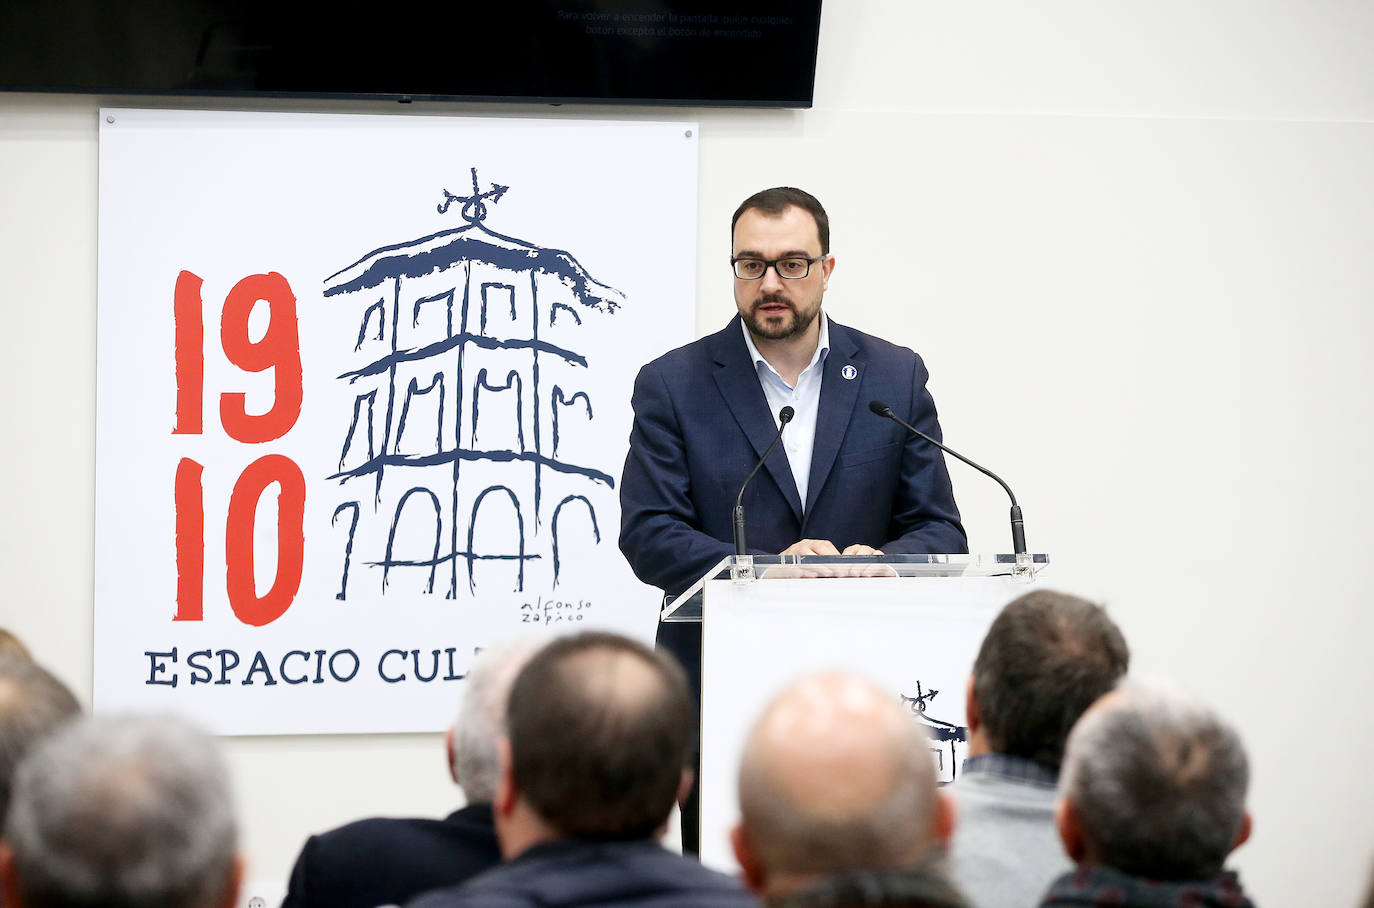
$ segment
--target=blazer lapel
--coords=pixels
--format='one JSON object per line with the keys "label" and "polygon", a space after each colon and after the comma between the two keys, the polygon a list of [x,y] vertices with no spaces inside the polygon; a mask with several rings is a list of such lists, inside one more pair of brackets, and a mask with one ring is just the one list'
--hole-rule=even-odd
{"label": "blazer lapel", "polygon": [[[755,365],[751,360],[743,337],[740,319],[737,315],[725,329],[717,334],[714,351],[717,367],[714,376],[717,386],[735,420],[750,442],[757,456],[761,458],[777,434],[777,426],[761,387]],[[801,503],[787,457],[780,443],[763,466],[782,492],[797,521],[802,519]],[[737,478],[742,485],[743,475]]]}
{"label": "blazer lapel", "polygon": [[[865,364],[858,356],[859,350],[848,330],[831,320],[829,324],[831,349],[825,361],[809,480],[808,495],[805,512],[809,517],[813,506],[829,475],[851,419],[863,380]],[[845,371],[848,366],[854,370],[852,378],[846,377]]]}

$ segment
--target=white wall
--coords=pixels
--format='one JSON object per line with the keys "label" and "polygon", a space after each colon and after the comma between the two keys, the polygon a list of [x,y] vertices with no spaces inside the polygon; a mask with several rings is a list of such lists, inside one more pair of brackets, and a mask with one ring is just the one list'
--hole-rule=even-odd
{"label": "white wall", "polygon": [[[698,331],[714,330],[732,311],[726,259],[728,213],[753,189],[787,182],[810,188],[830,207],[839,266],[826,305],[835,318],[915,347],[926,356],[948,439],[1006,475],[1024,505],[1031,548],[1051,553],[1055,585],[1106,600],[1126,630],[1139,671],[1175,677],[1213,702],[1239,725],[1253,756],[1256,835],[1235,860],[1262,904],[1354,904],[1368,880],[1374,840],[1374,724],[1367,719],[1374,676],[1369,504],[1374,330],[1374,7],[1365,0],[942,2],[935,0],[829,0],[823,20],[815,108],[807,112],[275,103],[261,109],[699,120],[702,127]],[[148,105],[147,99],[0,95],[0,382],[7,520],[0,521],[0,624],[12,628],[90,701],[95,380],[97,105]],[[368,813],[440,814],[455,805],[437,736],[230,739],[254,879],[283,879],[304,835]],[[1006,550],[1005,502],[996,487],[955,465],[955,484],[975,551]]]}

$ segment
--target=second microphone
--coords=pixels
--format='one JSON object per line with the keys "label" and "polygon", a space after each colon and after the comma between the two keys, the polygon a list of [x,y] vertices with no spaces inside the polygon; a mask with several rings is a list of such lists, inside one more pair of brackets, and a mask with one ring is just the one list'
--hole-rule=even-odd
{"label": "second microphone", "polygon": [[788,423],[793,419],[795,412],[791,406],[784,406],[778,413],[779,428],[772,442],[745,479],[740,489],[733,512],[733,535],[736,555],[748,555],[745,528],[745,519],[742,501],[744,492],[747,487],[779,442]]}

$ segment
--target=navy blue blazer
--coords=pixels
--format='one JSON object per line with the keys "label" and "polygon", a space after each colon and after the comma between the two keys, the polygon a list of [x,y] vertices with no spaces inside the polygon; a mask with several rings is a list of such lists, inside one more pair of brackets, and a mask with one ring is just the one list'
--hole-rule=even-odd
{"label": "navy blue blazer", "polygon": [[507,862],[455,888],[434,891],[407,904],[407,908],[585,908],[612,906],[623,908],[751,908],[759,904],[737,881],[694,860],[668,851],[653,840],[605,841],[554,840],[534,845]]}
{"label": "navy blue blazer", "polygon": [[498,864],[501,858],[490,804],[467,805],[444,819],[373,818],[361,820],[308,839],[295,864],[282,908],[365,908],[386,904],[398,904],[429,890],[458,884]]}
{"label": "navy blue blazer", "polygon": [[[893,554],[967,552],[967,544],[942,452],[891,422],[869,412],[869,401],[880,400],[931,437],[941,438],[934,401],[926,387],[928,372],[917,353],[829,320],[830,350],[824,366],[807,502],[801,503],[784,450],[776,447],[744,495],[748,546],[754,554],[775,554],[803,538],[828,539],[840,549],[859,542]],[[621,487],[621,549],[638,578],[674,596],[732,553],[732,513],[740,485],[772,441],[776,428],[736,315],[722,331],[668,353],[641,368],[632,395],[634,420]],[[659,638],[694,675],[699,664],[699,626],[661,625]],[[853,366],[855,378],[844,378],[845,367]]]}

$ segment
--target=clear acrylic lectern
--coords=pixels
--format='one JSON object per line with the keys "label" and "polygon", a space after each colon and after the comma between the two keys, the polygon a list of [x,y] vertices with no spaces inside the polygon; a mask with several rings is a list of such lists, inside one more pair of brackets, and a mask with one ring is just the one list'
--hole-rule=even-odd
{"label": "clear acrylic lectern", "polygon": [[989,625],[1004,604],[1038,585],[1038,572],[1049,563],[1046,555],[887,555],[879,556],[740,556],[727,558],[661,612],[663,622],[702,622],[701,859],[718,869],[735,870],[727,832],[738,816],[735,776],[746,733],[767,702],[786,684],[805,673],[824,670],[857,671],[883,686],[930,733],[932,754],[944,782],[957,775],[967,741],[963,694],[976,652]]}

